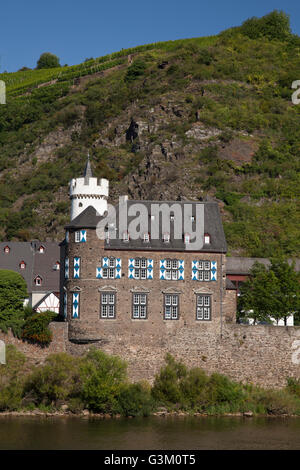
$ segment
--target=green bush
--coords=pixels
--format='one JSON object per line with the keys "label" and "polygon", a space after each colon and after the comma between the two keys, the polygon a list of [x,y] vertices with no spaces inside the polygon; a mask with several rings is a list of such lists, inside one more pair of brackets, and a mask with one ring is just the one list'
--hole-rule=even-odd
{"label": "green bush", "polygon": [[106,413],[114,413],[118,412],[118,397],[121,391],[123,385],[127,379],[126,368],[127,370],[127,364],[119,358],[114,356],[109,356],[99,350],[91,349],[86,355],[80,366],[81,394],[81,399],[89,409],[95,412]]}
{"label": "green bush", "polygon": [[41,405],[50,406],[57,406],[62,402],[66,401],[74,397],[78,397],[80,389],[79,360],[65,353],[51,354],[46,359],[45,364],[34,369],[27,378],[24,386],[23,401],[24,404],[33,403],[37,406]]}
{"label": "green bush", "polygon": [[27,318],[22,329],[22,339],[23,339],[31,343],[36,343],[42,346],[46,346],[49,345],[52,339],[52,334],[48,326],[50,322],[54,320],[57,316],[57,314],[53,312],[49,311],[45,311],[28,317]]}
{"label": "green bush", "polygon": [[143,75],[146,69],[146,64],[143,60],[139,59],[135,61],[134,61],[132,65],[128,67],[125,79],[126,82],[131,82]]}
{"label": "green bush", "polygon": [[266,37],[271,40],[276,39],[283,41],[289,38],[291,34],[291,32],[289,16],[282,11],[273,10],[274,11],[266,15],[261,18],[254,17],[247,20],[243,23],[240,29],[242,33],[252,39],[256,39],[262,37]]}
{"label": "green bush", "polygon": [[20,337],[22,328],[24,321],[24,314],[23,305],[24,299],[28,296],[26,283],[22,276],[14,271],[6,270],[0,270],[0,329],[6,333],[10,327],[12,330],[14,335]]}
{"label": "green bush", "polygon": [[24,377],[24,365],[26,361],[25,356],[21,353],[12,345],[6,345],[6,366],[0,365],[0,411],[9,410],[15,410],[20,408],[22,400]]}
{"label": "green bush", "polygon": [[117,399],[118,401],[118,410],[120,414],[127,417],[128,416],[149,416],[153,410],[154,406],[154,401],[151,395],[151,388],[149,384],[139,383],[124,385],[121,389]]}
{"label": "green bush", "polygon": [[37,69],[44,69],[55,68],[60,67],[59,58],[55,55],[51,53],[47,52],[46,52],[42,54],[37,62]]}

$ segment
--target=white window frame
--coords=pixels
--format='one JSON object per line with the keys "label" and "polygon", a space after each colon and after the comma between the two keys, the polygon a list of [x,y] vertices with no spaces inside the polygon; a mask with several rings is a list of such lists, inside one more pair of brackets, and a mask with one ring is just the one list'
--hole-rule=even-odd
{"label": "white window frame", "polygon": [[132,319],[137,320],[145,320],[147,319],[148,307],[148,297],[147,293],[142,293],[134,292],[132,295]]}
{"label": "white window frame", "polygon": [[116,317],[116,293],[114,292],[101,292],[100,303],[100,319],[115,319]]}
{"label": "white window frame", "polygon": [[164,319],[167,320],[178,320],[179,318],[179,294],[164,294]]}
{"label": "white window frame", "polygon": [[80,231],[75,231],[75,243],[79,243],[80,241]]}
{"label": "white window frame", "polygon": [[196,320],[199,321],[211,321],[212,315],[212,295],[203,293],[204,294],[196,294]]}

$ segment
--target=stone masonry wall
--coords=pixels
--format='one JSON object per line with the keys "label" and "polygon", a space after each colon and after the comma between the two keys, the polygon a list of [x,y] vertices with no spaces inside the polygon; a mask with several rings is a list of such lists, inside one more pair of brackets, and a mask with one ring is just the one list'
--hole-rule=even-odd
{"label": "stone masonry wall", "polygon": [[[252,326],[233,324],[224,324],[222,330],[217,332],[212,324],[200,324],[197,328],[183,325],[180,329],[175,327],[174,322],[170,322],[161,330],[151,334],[146,333],[144,329],[140,327],[135,333],[125,329],[123,333],[106,335],[104,340],[93,344],[93,347],[99,348],[109,354],[118,355],[127,361],[129,366],[128,370],[130,378],[135,381],[145,379],[152,382],[156,373],[164,363],[164,357],[167,351],[190,367],[200,367],[209,373],[216,372],[222,373],[237,381],[250,382],[267,387],[282,387],[286,385],[286,378],[291,377],[300,378],[300,327],[281,327],[264,325]],[[67,349],[72,354],[83,354],[91,345],[81,345],[68,342]]]}
{"label": "stone masonry wall", "polygon": [[6,334],[0,332],[0,338],[7,344],[14,344],[17,349],[25,354],[31,364],[42,364],[48,355],[57,352],[67,352],[76,356],[84,354],[89,348],[94,347],[98,348],[109,354],[117,355],[128,361],[128,369],[130,380],[137,381],[143,379],[153,382],[154,377],[164,363],[164,357],[167,351],[190,367],[200,367],[209,373],[216,372],[222,373],[235,380],[254,383],[267,387],[285,387],[287,377],[293,377],[300,378],[300,327],[280,327],[268,325],[251,326],[228,323],[223,324],[221,338],[221,330],[217,331],[210,323],[202,324],[197,328],[183,325],[181,329],[174,328],[174,322],[170,322],[154,334],[149,335],[144,329],[140,328],[134,334],[126,328],[122,333],[106,335],[106,338],[93,344],[76,344],[68,340],[68,323],[52,323],[53,341],[49,347],[44,348],[24,342],[13,337],[12,333]]}
{"label": "stone masonry wall", "polygon": [[30,364],[38,364],[43,363],[46,358],[49,354],[61,352],[66,352],[68,343],[68,324],[63,322],[54,322],[49,325],[53,335],[52,341],[48,347],[41,348],[40,346],[23,341],[13,336],[10,330],[7,334],[0,331],[0,340],[4,341],[6,345],[10,344],[14,345],[17,349],[25,355],[29,361]]}

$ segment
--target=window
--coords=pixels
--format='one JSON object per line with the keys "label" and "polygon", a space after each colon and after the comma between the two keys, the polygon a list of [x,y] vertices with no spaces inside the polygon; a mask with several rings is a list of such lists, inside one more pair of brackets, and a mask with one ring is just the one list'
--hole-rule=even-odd
{"label": "window", "polygon": [[45,249],[44,246],[41,245],[38,250],[40,254],[41,253],[44,253]]}
{"label": "window", "polygon": [[204,244],[210,244],[210,235],[208,234],[204,234]]}
{"label": "window", "polygon": [[211,261],[200,260],[198,261],[193,263],[193,269],[192,267],[193,275],[193,279],[204,282],[212,280],[211,279]]}
{"label": "window", "polygon": [[147,279],[147,259],[145,258],[136,258],[134,261],[134,278],[137,279]]}
{"label": "window", "polygon": [[144,258],[130,258],[128,261],[128,278],[131,279],[139,279],[144,280],[149,279],[153,279],[153,261],[152,259]]}
{"label": "window", "polygon": [[146,243],[148,243],[150,241],[150,237],[149,233],[145,233],[143,237],[143,241]]}
{"label": "window", "polygon": [[132,315],[133,320],[134,319],[146,319],[147,317],[147,294],[143,293],[133,293]]}
{"label": "window", "polygon": [[4,249],[4,253],[8,254],[10,251],[10,247],[8,246],[7,245]]}
{"label": "window", "polygon": [[203,294],[197,294],[196,299],[196,320],[203,320],[207,321],[211,320],[211,295]]}
{"label": "window", "polygon": [[169,320],[177,320],[179,317],[179,295],[177,294],[165,294],[164,297],[164,319]]}
{"label": "window", "polygon": [[36,286],[41,286],[42,284],[42,278],[39,276],[37,276],[34,281]]}
{"label": "window", "polygon": [[170,234],[168,233],[164,233],[163,236],[163,242],[168,243],[170,242]]}
{"label": "window", "polygon": [[75,241],[76,243],[80,242],[80,231],[76,231],[75,234]]}
{"label": "window", "polygon": [[124,232],[123,235],[123,242],[129,242],[129,233],[128,232]]}
{"label": "window", "polygon": [[171,259],[167,259],[165,260],[160,262],[160,279],[173,280],[183,280],[184,278],[184,264],[183,260]]}
{"label": "window", "polygon": [[101,267],[97,267],[96,270],[96,278],[101,279],[120,279],[121,277],[121,266],[122,262],[120,258],[110,257],[103,257],[101,261],[102,265]]}
{"label": "window", "polygon": [[26,267],[26,263],[23,261],[21,261],[19,265],[20,269],[25,269]]}
{"label": "window", "polygon": [[190,235],[187,233],[185,233],[184,236],[184,243],[186,244],[190,243]]}
{"label": "window", "polygon": [[54,270],[60,270],[60,262],[58,261],[54,264],[53,269]]}
{"label": "window", "polygon": [[101,295],[100,316],[100,318],[105,319],[111,319],[116,318],[116,293],[114,292],[102,292]]}

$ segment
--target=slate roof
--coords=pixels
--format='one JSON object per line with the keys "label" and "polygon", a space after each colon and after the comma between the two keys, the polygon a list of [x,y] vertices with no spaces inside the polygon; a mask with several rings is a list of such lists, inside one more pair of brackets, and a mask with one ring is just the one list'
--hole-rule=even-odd
{"label": "slate roof", "polygon": [[[248,275],[252,267],[256,261],[263,264],[267,267],[271,264],[269,259],[263,258],[238,257],[237,257],[226,257],[226,273],[234,275]],[[300,259],[295,259],[295,270],[300,272]],[[288,260],[291,265],[292,260]]]}
{"label": "slate roof", "polygon": [[[58,244],[54,242],[44,242],[34,241],[32,242],[0,242],[0,269],[6,269],[15,271],[22,275],[26,282],[28,293],[37,292],[59,292],[59,270],[53,270],[53,267],[57,261],[60,261],[60,249]],[[38,274],[42,279],[42,286],[35,286],[34,280]],[[23,260],[26,265],[25,269],[20,269],[20,264]],[[38,250],[41,245],[45,248],[44,253],[40,253]],[[10,253],[5,253],[4,249],[7,245],[10,249]]]}
{"label": "slate roof", "polygon": [[[148,224],[150,228],[151,220],[151,204],[166,204],[170,207],[174,204],[179,204],[182,208],[182,215],[185,204],[192,204],[192,215],[196,216],[196,204],[204,205],[204,232],[210,234],[210,244],[203,245],[202,249],[194,251],[206,252],[217,252],[226,253],[227,247],[220,214],[218,204],[214,202],[203,202],[199,203],[191,201],[143,201],[127,200],[127,205],[128,209],[134,204],[143,204],[147,209],[149,220]],[[159,239],[150,239],[149,243],[145,243],[143,239],[133,240],[126,242],[119,238],[109,240],[105,242],[105,249],[110,250],[116,249],[121,250],[166,251],[192,251],[194,250],[186,250],[186,246],[184,242],[184,233],[181,239],[174,239],[174,222],[170,222],[170,241],[167,243],[163,241],[162,225],[160,214],[159,235]],[[96,228],[97,224],[103,219],[92,206],[89,206],[64,228],[68,229],[91,228]],[[137,217],[136,216],[128,217],[128,224]],[[117,220],[117,228],[118,226],[118,206],[116,206]],[[196,228],[196,220],[192,225],[194,231]],[[183,214],[182,216],[182,227],[183,225]]]}

